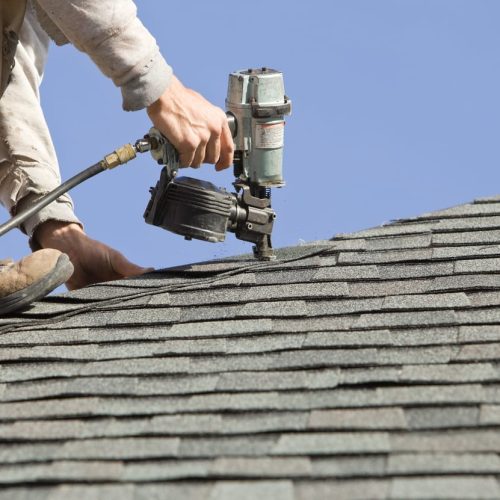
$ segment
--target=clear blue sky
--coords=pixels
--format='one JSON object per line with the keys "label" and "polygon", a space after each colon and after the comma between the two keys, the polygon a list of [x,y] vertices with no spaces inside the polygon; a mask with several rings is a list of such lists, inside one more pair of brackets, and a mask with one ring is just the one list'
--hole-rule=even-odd
{"label": "clear blue sky", "polygon": [[[287,187],[274,191],[273,203],[278,214],[274,234],[274,246],[286,246],[356,230],[469,201],[478,196],[497,194],[500,190],[500,2],[493,0],[312,0],[308,1],[258,0],[250,2],[191,0],[138,0],[139,15],[158,40],[161,50],[181,80],[223,108],[229,71],[263,65],[284,71],[287,94],[293,99],[294,111],[287,121],[284,170]],[[123,113],[119,91],[74,47],[52,48],[41,96],[65,180],[120,145],[142,136],[150,128],[145,113]],[[142,214],[149,198],[148,189],[159,178],[159,167],[145,155],[129,165],[96,177],[72,192],[78,213],[90,235],[120,249],[134,262],[159,268],[250,251],[250,244],[238,242],[231,233],[224,244],[184,241],[181,237],[143,223]],[[1,257],[19,257],[26,253],[26,238],[17,231],[3,238]],[[206,166],[191,174],[231,188],[232,169],[216,175]]]}

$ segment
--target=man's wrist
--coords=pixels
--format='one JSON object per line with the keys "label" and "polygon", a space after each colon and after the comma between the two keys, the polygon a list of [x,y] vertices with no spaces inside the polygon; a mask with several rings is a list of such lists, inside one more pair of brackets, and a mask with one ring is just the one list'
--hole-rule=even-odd
{"label": "man's wrist", "polygon": [[33,235],[33,239],[43,248],[54,248],[63,251],[67,251],[69,247],[73,246],[75,240],[84,233],[82,228],[79,224],[72,222],[50,220],[44,222],[37,227]]}

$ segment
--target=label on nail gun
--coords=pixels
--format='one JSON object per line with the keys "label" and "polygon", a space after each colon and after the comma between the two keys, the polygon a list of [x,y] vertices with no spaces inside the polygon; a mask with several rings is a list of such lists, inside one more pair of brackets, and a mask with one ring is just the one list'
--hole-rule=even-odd
{"label": "label on nail gun", "polygon": [[255,147],[261,149],[272,149],[284,147],[284,128],[285,122],[283,121],[265,124],[256,124],[255,129]]}

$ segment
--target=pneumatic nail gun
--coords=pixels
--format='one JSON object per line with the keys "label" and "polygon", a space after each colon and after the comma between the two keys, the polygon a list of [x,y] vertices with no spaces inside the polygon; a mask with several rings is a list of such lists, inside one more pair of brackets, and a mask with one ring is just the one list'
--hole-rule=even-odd
{"label": "pneumatic nail gun", "polygon": [[234,169],[236,193],[230,193],[208,182],[194,178],[177,176],[179,167],[178,155],[171,145],[154,127],[146,138],[151,144],[153,157],[159,164],[164,165],[159,182],[151,191],[151,198],[144,215],[146,222],[184,236],[188,239],[192,238],[214,242],[224,241],[227,230],[233,232],[238,239],[254,243],[254,254],[258,259],[268,260],[273,257],[271,241],[271,235],[276,214],[271,207],[271,187],[280,187],[284,185],[282,172],[285,116],[291,113],[291,102],[285,94],[282,73],[271,69],[261,68],[230,73],[226,103],[227,115],[235,146]]}

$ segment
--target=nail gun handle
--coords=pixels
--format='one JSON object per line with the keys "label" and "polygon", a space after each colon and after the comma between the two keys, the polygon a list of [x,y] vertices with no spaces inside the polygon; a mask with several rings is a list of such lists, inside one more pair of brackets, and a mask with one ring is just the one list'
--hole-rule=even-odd
{"label": "nail gun handle", "polygon": [[164,135],[156,128],[152,127],[149,132],[147,137],[151,145],[151,154],[153,158],[159,165],[163,165],[167,170],[171,179],[175,177],[179,168],[181,168],[178,151],[176,149]]}

